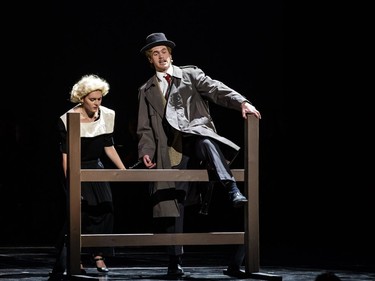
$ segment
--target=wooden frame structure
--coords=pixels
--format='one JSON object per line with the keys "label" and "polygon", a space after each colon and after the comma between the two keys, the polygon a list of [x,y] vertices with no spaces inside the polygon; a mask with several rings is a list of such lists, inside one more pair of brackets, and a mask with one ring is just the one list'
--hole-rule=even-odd
{"label": "wooden frame structure", "polygon": [[266,280],[282,280],[279,276],[260,273],[259,246],[259,180],[258,175],[259,165],[258,161],[259,151],[259,120],[250,114],[245,122],[245,158],[244,169],[232,169],[233,175],[238,182],[244,182],[244,194],[248,199],[248,203],[245,207],[244,222],[244,232],[229,232],[156,234],[150,233],[128,234],[81,234],[81,182],[86,181],[132,182],[171,181],[208,181],[208,174],[206,170],[147,169],[129,169],[125,170],[111,169],[81,169],[80,124],[80,115],[76,113],[68,113],[68,168],[67,173],[69,188],[68,197],[69,201],[68,220],[67,274],[71,276],[80,275],[81,247],[106,246],[144,246],[167,245],[214,245],[245,244],[246,259],[245,270],[249,277]]}

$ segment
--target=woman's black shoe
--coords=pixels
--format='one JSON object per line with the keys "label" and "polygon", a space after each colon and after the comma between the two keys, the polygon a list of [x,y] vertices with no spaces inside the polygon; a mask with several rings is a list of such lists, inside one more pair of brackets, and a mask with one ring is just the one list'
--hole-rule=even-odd
{"label": "woman's black shoe", "polygon": [[82,275],[86,275],[87,273],[83,266],[82,262],[80,262],[80,274]]}
{"label": "woman's black shoe", "polygon": [[102,261],[100,260],[104,261],[105,259],[101,257],[97,258],[94,258],[95,264],[96,262],[96,267],[98,272],[106,273],[110,271],[109,270],[107,267],[98,267],[97,265],[97,261]]}

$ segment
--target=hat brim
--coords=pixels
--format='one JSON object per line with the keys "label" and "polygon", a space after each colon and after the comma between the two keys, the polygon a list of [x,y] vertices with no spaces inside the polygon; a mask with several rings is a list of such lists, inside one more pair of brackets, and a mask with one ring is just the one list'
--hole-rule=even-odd
{"label": "hat brim", "polygon": [[175,47],[175,43],[173,41],[167,40],[165,41],[158,41],[150,43],[144,46],[140,51],[140,53],[142,53],[156,46],[160,46],[163,45],[167,46],[171,48],[173,48]]}

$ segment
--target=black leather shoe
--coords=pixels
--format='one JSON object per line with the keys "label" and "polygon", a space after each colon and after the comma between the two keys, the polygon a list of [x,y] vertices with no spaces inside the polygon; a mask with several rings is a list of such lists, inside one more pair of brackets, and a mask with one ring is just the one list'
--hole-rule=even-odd
{"label": "black leather shoe", "polygon": [[68,279],[67,272],[65,271],[53,271],[49,273],[49,277],[48,281],[61,281],[66,280]]}
{"label": "black leather shoe", "polygon": [[239,192],[229,192],[230,200],[232,203],[233,207],[235,207],[235,208],[244,206],[248,201],[245,196],[244,196]]}
{"label": "black leather shoe", "polygon": [[223,274],[229,276],[239,278],[246,278],[247,276],[247,274],[242,270],[240,268],[228,267],[227,269],[223,271]]}
{"label": "black leather shoe", "polygon": [[170,276],[176,277],[177,276],[182,276],[184,275],[184,271],[180,264],[171,264],[168,266],[168,270],[167,275]]}

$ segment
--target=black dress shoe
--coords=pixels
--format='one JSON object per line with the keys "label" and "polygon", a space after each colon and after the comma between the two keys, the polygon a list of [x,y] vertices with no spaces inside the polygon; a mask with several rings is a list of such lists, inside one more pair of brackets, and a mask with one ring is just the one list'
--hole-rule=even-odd
{"label": "black dress shoe", "polygon": [[248,201],[245,196],[244,196],[239,192],[229,192],[230,200],[232,203],[233,207],[237,208],[240,207],[244,206]]}
{"label": "black dress shoe", "polygon": [[240,278],[246,278],[247,276],[246,272],[240,269],[241,268],[237,268],[231,267],[230,266],[225,270],[224,269],[223,274],[226,275],[233,277]]}
{"label": "black dress shoe", "polygon": [[171,264],[168,266],[168,270],[167,275],[170,276],[176,277],[177,276],[182,276],[184,275],[184,271],[180,264]]}
{"label": "black dress shoe", "polygon": [[66,280],[68,279],[67,272],[65,271],[53,271],[49,273],[49,277],[48,281],[61,281]]}

